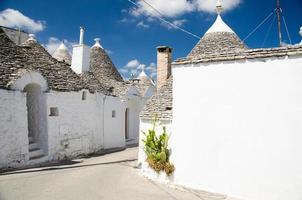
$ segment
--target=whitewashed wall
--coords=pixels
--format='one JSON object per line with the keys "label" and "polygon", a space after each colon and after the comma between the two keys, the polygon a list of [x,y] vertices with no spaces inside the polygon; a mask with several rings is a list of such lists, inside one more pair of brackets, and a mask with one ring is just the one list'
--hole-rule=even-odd
{"label": "whitewashed wall", "polygon": [[[104,120],[105,118],[104,125],[104,148],[107,149],[120,147],[124,147],[126,143],[125,142],[125,113],[126,109],[125,102],[121,102],[120,98],[114,97],[109,97],[107,96],[105,100],[105,105]],[[116,114],[115,117],[112,117],[112,111],[114,110]]]}
{"label": "whitewashed wall", "polygon": [[[40,147],[44,150],[46,157],[37,161],[29,160],[28,129],[26,98],[25,92],[0,89],[0,168],[15,167],[21,167],[35,163],[69,158],[73,158],[79,155],[94,153],[108,148],[125,147],[125,102],[121,102],[119,98],[105,96],[101,94],[92,94],[85,90],[78,92],[60,92],[52,91],[43,93],[43,98],[46,98],[47,104],[45,109],[47,109],[45,125],[46,130],[40,133],[39,140]],[[58,107],[59,116],[50,116],[50,107]],[[82,100],[82,92],[87,92],[86,100]],[[112,118],[112,110],[116,110],[116,117]]]}
{"label": "whitewashed wall", "polygon": [[302,62],[302,58],[281,58],[232,62],[214,63],[210,65],[204,64],[173,67],[174,86],[173,91],[173,136],[171,140],[172,154],[171,158],[175,165],[174,183],[204,190],[221,193],[247,200],[278,200],[285,199],[302,200]]}
{"label": "whitewashed wall", "polygon": [[82,100],[82,92],[55,92],[53,91],[47,94],[48,114],[50,107],[57,107],[59,111],[59,116],[48,116],[49,155],[51,160],[54,160],[66,158],[72,158],[78,155],[97,152],[103,148],[103,131],[102,127],[103,119],[103,95],[87,93],[86,100]]}
{"label": "whitewashed wall", "polygon": [[[146,161],[146,155],[144,151],[144,143],[141,141],[145,139],[145,135],[142,133],[144,132],[148,134],[148,130],[153,128],[153,121],[148,119],[142,119],[141,117],[140,122],[140,127],[139,142],[139,146],[138,163],[141,167],[141,174],[151,179],[162,182],[166,183],[169,182],[173,182],[173,175],[172,177],[168,177],[163,173],[158,174],[151,169]],[[155,129],[157,135],[162,134],[163,132],[163,127],[166,127],[167,134],[171,137],[168,144],[168,148],[171,147],[171,142],[173,139],[172,128],[172,124],[170,120],[161,120],[158,124]],[[173,154],[173,151],[171,151],[171,154]]]}
{"label": "whitewashed wall", "polygon": [[9,166],[14,167],[24,165],[28,159],[28,140],[27,131],[28,133],[27,125],[27,121],[26,114],[27,116],[26,99],[26,94],[18,91],[11,91],[0,89],[0,152],[0,168],[3,167],[5,168]]}
{"label": "whitewashed wall", "polygon": [[127,107],[129,111],[128,117],[129,117],[128,127],[129,133],[129,143],[138,143],[139,135],[139,122],[140,124],[139,118],[139,114],[141,110],[141,105],[140,105],[143,100],[140,97],[136,96],[130,96],[132,97],[128,99],[127,103]]}

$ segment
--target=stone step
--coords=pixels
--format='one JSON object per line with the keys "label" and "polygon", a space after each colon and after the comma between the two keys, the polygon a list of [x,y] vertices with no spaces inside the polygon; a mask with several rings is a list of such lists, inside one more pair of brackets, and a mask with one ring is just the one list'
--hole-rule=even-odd
{"label": "stone step", "polygon": [[29,160],[28,165],[29,163],[29,166],[33,167],[37,167],[42,166],[40,165],[48,161],[48,157],[46,156],[42,156],[40,157],[34,157],[34,158]]}
{"label": "stone step", "polygon": [[29,146],[29,152],[36,151],[34,150],[39,150],[40,149],[38,143],[30,143]]}
{"label": "stone step", "polygon": [[40,149],[33,151],[29,152],[29,159],[31,160],[40,158],[44,156],[44,153],[42,149]]}
{"label": "stone step", "polygon": [[34,143],[34,138],[32,137],[28,137],[29,141],[29,144]]}

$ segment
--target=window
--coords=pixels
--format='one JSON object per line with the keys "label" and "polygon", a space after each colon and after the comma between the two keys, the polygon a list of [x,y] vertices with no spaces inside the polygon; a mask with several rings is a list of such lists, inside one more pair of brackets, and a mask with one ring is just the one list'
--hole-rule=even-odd
{"label": "window", "polygon": [[172,110],[172,107],[166,107],[167,112],[168,111]]}
{"label": "window", "polygon": [[83,91],[82,94],[82,100],[86,100],[87,96],[87,91]]}
{"label": "window", "polygon": [[112,118],[115,118],[116,116],[116,111],[114,110],[112,110]]}
{"label": "window", "polygon": [[50,115],[48,116],[59,116],[59,111],[57,107],[50,107]]}

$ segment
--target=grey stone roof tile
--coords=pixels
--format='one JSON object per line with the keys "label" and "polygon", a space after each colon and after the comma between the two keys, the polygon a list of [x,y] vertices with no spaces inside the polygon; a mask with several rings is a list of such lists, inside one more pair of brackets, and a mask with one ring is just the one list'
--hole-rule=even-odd
{"label": "grey stone roof tile", "polygon": [[37,42],[33,40],[27,40],[22,46],[18,46],[13,43],[7,36],[1,28],[0,31],[0,88],[9,89],[12,84],[19,78],[27,72],[34,71],[40,72],[47,81],[50,90],[63,91],[78,91],[82,89],[88,89],[92,90],[92,88],[86,85],[81,78],[76,73],[75,74],[67,63],[60,62],[55,59]]}
{"label": "grey stone roof tile", "polygon": [[293,45],[295,46],[281,47],[276,48],[254,49],[250,49],[242,51],[232,52],[233,51],[221,53],[206,54],[200,55],[194,57],[190,57],[180,58],[174,61],[173,64],[174,65],[190,64],[195,63],[209,63],[211,62],[230,61],[238,60],[253,59],[267,58],[274,57],[295,56],[302,56],[302,45]]}
{"label": "grey stone roof tile", "polygon": [[103,48],[101,48],[96,46],[91,48],[90,61],[90,70],[94,75],[95,77],[102,85],[105,88],[114,96],[124,96],[127,92],[130,86],[130,84],[126,83],[112,62],[110,58]]}
{"label": "grey stone roof tile", "polygon": [[239,38],[235,33],[227,32],[213,32],[209,33],[206,33],[191,51],[188,55],[187,57],[192,58],[193,58],[214,54],[226,53],[231,52],[240,52],[248,49],[246,46]]}
{"label": "grey stone roof tile", "polygon": [[151,99],[149,99],[146,105],[140,114],[140,117],[144,119],[152,119],[156,116],[158,119],[163,120],[172,120],[173,108],[172,104],[173,100],[173,89],[172,87],[173,83],[173,79],[171,75],[167,80],[166,84],[165,84],[153,95]]}

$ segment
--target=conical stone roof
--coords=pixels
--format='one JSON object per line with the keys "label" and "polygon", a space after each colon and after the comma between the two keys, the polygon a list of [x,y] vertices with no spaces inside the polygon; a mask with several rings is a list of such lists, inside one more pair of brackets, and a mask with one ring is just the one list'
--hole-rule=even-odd
{"label": "conical stone roof", "polygon": [[145,73],[144,68],[143,68],[141,72],[138,76],[137,78],[139,81],[137,87],[138,85],[138,89],[141,95],[144,96],[149,88],[152,87],[156,88],[155,87],[155,85],[152,79]]}
{"label": "conical stone roof", "polygon": [[59,61],[65,62],[70,65],[71,63],[71,55],[69,53],[67,48],[63,42],[61,44],[55,51],[52,55],[52,57],[58,60]]}
{"label": "conical stone roof", "polygon": [[90,70],[101,84],[115,96],[122,96],[126,93],[129,86],[127,86],[122,77],[112,62],[110,58],[106,52],[102,47],[98,45],[94,45],[91,49],[90,56]]}
{"label": "conical stone roof", "polygon": [[188,55],[187,57],[195,58],[199,57],[203,57],[208,55],[217,54],[222,54],[232,52],[238,52],[243,51],[248,49],[247,47],[240,39],[236,34],[222,19],[219,13],[218,14],[215,23],[211,26],[205,34],[197,44],[191,51]]}

